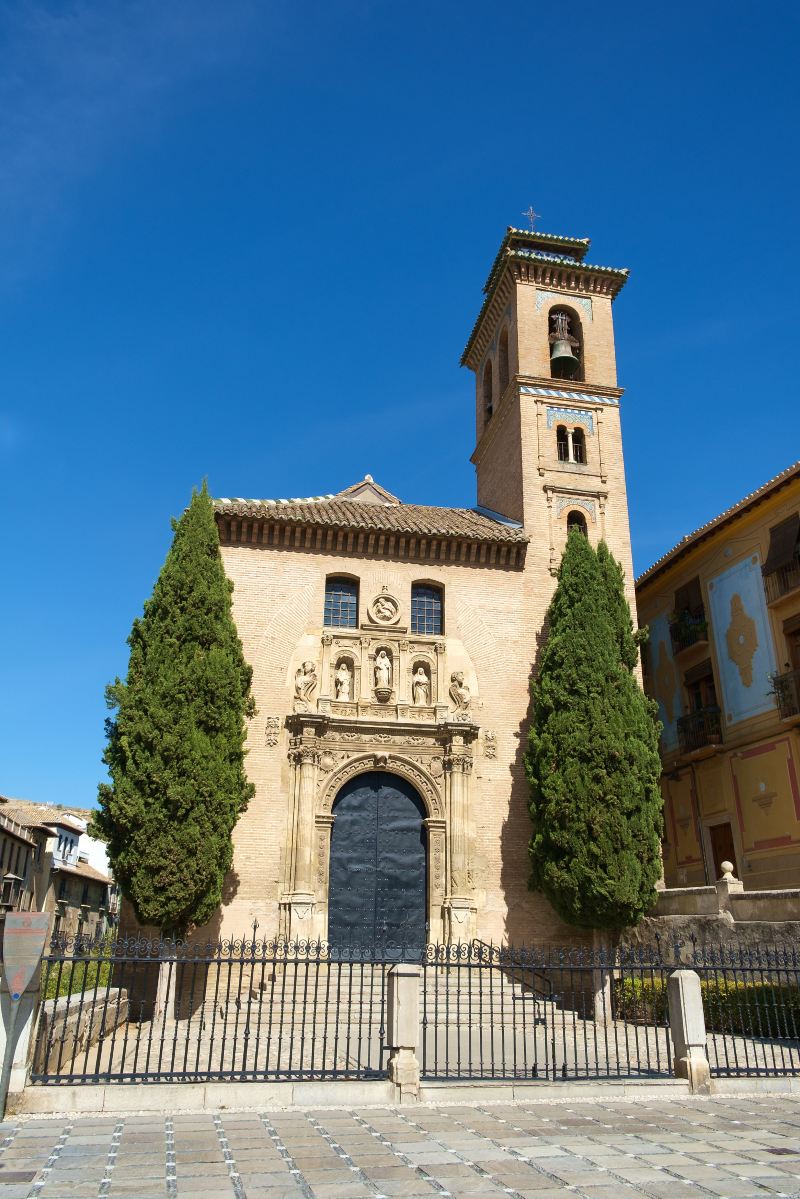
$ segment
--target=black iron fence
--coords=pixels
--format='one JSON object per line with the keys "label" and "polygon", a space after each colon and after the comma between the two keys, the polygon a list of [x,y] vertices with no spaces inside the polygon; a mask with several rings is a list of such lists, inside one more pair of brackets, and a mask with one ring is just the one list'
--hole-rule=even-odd
{"label": "black iron fence", "polygon": [[793,947],[725,948],[689,942],[632,949],[518,948],[480,943],[427,946],[421,956],[398,947],[341,949],[322,943],[251,939],[200,945],[134,939],[56,940],[43,962],[43,997],[35,1039],[32,1078],[37,1083],[60,1083],[351,1078],[385,1078],[390,1050],[387,1039],[388,972],[400,960],[420,965],[418,1054],[423,1079],[581,1079],[668,1078],[673,1072],[666,980],[677,967],[694,969],[700,975],[712,1075],[800,1075],[800,950]]}
{"label": "black iron fence", "polygon": [[384,1077],[386,1070],[385,1020],[387,972],[398,958],[355,947],[338,951],[322,943],[251,939],[200,945],[133,939],[61,942],[43,961],[42,997],[31,1080],[47,1083],[355,1078]]}

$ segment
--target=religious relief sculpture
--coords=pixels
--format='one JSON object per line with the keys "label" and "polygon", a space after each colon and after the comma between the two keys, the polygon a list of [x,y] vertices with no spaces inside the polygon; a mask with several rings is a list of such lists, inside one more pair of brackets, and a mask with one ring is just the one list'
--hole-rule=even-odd
{"label": "religious relief sculpture", "polygon": [[352,697],[352,673],[346,661],[342,660],[337,668],[335,676],[335,696],[338,701],[351,701]]}
{"label": "religious relief sculpture", "polygon": [[389,626],[397,624],[400,616],[400,606],[398,600],[388,592],[388,587],[384,586],[381,592],[371,603],[368,607],[368,616],[374,624]]}
{"label": "religious relief sculpture", "polygon": [[451,674],[451,684],[449,690],[449,695],[455,711],[456,717],[468,718],[471,699],[470,687],[464,682],[464,672],[456,671]]}
{"label": "religious relief sculpture", "polygon": [[314,693],[317,687],[317,677],[316,666],[313,661],[306,661],[296,670],[294,685],[295,692],[294,711],[299,712],[308,711],[312,704]]}
{"label": "religious relief sculpture", "polygon": [[430,678],[424,666],[419,664],[413,674],[412,679],[412,692],[413,704],[416,706],[429,706],[430,702]]}
{"label": "religious relief sculpture", "polygon": [[383,689],[391,687],[392,663],[385,649],[381,649],[376,656],[374,669],[375,681],[375,687]]}

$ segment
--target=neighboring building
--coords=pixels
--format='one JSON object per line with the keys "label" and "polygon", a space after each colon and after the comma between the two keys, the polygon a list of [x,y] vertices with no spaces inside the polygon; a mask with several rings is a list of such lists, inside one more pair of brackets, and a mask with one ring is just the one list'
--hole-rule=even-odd
{"label": "neighboring building", "polygon": [[[578,934],[564,927],[542,897],[529,891],[529,791],[524,768],[531,674],[568,529],[577,525],[595,544],[604,537],[625,570],[631,607],[634,598],[611,303],[626,281],[628,271],[586,264],[589,241],[509,229],[489,274],[484,300],[462,359],[475,375],[477,505],[467,510],[404,503],[368,477],[337,494],[307,499],[215,501],[223,561],[233,583],[233,613],[253,675],[257,715],[250,728],[247,770],[257,790],[234,832],[235,855],[222,912],[206,932],[226,936],[245,935],[256,918],[262,935],[312,936],[362,944],[483,939],[563,942]],[[420,426],[420,450],[432,473],[438,468],[435,449]],[[391,443],[373,446],[376,463],[393,454]]]}
{"label": "neighboring building", "polygon": [[722,860],[731,860],[747,889],[791,887],[800,882],[800,465],[796,464],[687,537],[642,575],[636,588],[639,622],[651,629],[645,656],[645,686],[658,701],[662,723],[663,788],[666,817],[665,878],[669,887],[710,882],[720,877]]}
{"label": "neighboring building", "polygon": [[119,891],[109,874],[90,863],[89,857],[102,862],[105,848],[86,833],[91,811],[0,797],[0,845],[2,849],[2,900],[0,918],[8,911],[36,910],[53,913],[53,932],[62,935],[99,935],[118,921]]}

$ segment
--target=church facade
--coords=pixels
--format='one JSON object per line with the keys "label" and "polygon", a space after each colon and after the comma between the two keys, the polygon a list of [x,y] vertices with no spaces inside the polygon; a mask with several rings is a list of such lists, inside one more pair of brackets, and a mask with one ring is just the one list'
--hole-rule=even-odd
{"label": "church facade", "polygon": [[304,499],[219,499],[215,503],[224,567],[234,584],[233,612],[253,678],[258,713],[250,725],[247,770],[257,790],[234,832],[235,854],[220,920],[220,936],[243,936],[258,919],[259,935],[322,939],[363,946],[470,940],[565,942],[571,936],[542,897],[528,891],[528,787],[524,766],[531,672],[535,669],[544,619],[569,526],[577,523],[595,545],[603,537],[621,562],[634,600],[611,304],[627,279],[627,271],[587,264],[588,240],[508,229],[488,276],[484,299],[461,360],[475,374],[477,504],[470,509],[421,506],[396,498],[369,476],[338,494]]}

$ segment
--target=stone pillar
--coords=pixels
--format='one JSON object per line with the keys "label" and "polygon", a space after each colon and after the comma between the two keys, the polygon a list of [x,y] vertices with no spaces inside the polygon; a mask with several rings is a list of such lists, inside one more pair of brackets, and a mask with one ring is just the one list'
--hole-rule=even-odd
{"label": "stone pillar", "polygon": [[573,430],[569,428],[567,430],[568,452],[568,460],[571,464],[575,462],[573,438]]}
{"label": "stone pillar", "polygon": [[[446,656],[446,643],[438,640],[435,644],[436,661],[435,704],[437,724],[447,720],[448,708],[448,691],[446,683],[446,672],[445,668]],[[432,688],[434,683],[432,678]]]}
{"label": "stone pillar", "polygon": [[428,901],[429,919],[428,942],[435,944],[441,944],[445,938],[443,913],[446,896],[445,857],[446,820],[437,818],[426,818],[424,822],[428,835]]}
{"label": "stone pillar", "polygon": [[8,1032],[11,1026],[12,1009],[17,1008],[12,1036],[14,1045],[8,1089],[7,1108],[9,1114],[15,1110],[15,1103],[27,1083],[32,1050],[32,1041],[39,1009],[40,991],[40,968],[32,979],[29,987],[19,1000],[12,1000],[7,988],[4,970],[0,988],[0,1062],[4,1061]]}
{"label": "stone pillar", "polygon": [[692,1092],[708,1093],[710,1089],[710,1069],[706,1053],[706,1033],[699,976],[694,970],[678,969],[668,977],[667,992],[670,1029],[674,1052],[674,1072],[676,1077],[688,1079]]}
{"label": "stone pillar", "polygon": [[449,892],[447,906],[449,917],[448,938],[451,943],[469,941],[474,935],[473,921],[474,907],[470,866],[471,815],[470,810],[470,786],[473,761],[465,746],[463,736],[454,736],[444,760],[444,766],[448,783],[449,853]]}
{"label": "stone pillar", "polygon": [[733,874],[734,864],[728,861],[721,862],[722,876],[715,884],[718,909],[720,913],[726,912],[730,913],[731,908],[730,895],[743,893],[744,889],[743,882],[737,879]]}
{"label": "stone pillar", "polygon": [[319,688],[318,711],[329,711],[331,699],[335,697],[335,689],[331,681],[331,650],[333,638],[331,634],[325,632],[322,637],[322,650]]}
{"label": "stone pillar", "polygon": [[400,963],[390,969],[388,977],[387,1035],[390,1056],[388,1066],[389,1077],[397,1089],[400,1103],[419,1100],[420,1065],[417,1055],[420,1025],[419,1012],[419,997],[422,967],[408,963]]}

